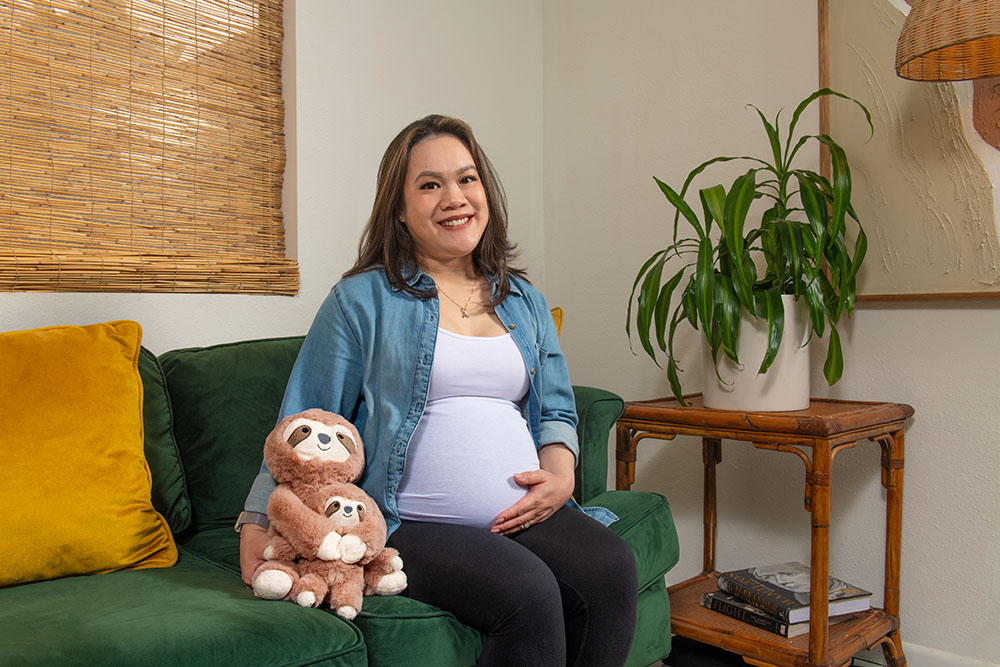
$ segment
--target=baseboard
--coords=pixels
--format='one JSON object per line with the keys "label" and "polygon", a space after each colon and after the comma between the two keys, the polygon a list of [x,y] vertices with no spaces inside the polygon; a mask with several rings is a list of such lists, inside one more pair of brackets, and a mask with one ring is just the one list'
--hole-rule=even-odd
{"label": "baseboard", "polygon": [[903,649],[907,658],[907,667],[1000,667],[997,663],[978,660],[939,650],[910,643],[903,641]]}
{"label": "baseboard", "polygon": [[[1000,667],[997,663],[982,661],[935,649],[914,644],[904,641],[903,647],[907,660],[907,667]],[[859,664],[885,665],[885,660],[880,648],[870,651],[866,651],[857,655]]]}

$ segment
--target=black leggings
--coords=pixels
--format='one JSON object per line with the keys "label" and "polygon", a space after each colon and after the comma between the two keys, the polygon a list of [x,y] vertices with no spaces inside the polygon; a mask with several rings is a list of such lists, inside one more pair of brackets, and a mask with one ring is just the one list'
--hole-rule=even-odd
{"label": "black leggings", "polygon": [[610,530],[576,509],[565,507],[548,519],[508,538],[490,533],[488,529],[442,524],[405,521],[390,537],[387,543],[400,551],[409,585],[403,594],[452,613],[462,622],[486,634],[478,666],[515,665],[523,667],[612,667],[624,664],[630,649],[636,622],[637,577],[634,556],[625,542]]}

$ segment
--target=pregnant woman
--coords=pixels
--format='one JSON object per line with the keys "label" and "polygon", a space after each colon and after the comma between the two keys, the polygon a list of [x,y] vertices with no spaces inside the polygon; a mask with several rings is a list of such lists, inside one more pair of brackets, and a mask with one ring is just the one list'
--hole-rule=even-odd
{"label": "pregnant woman", "polygon": [[[637,589],[634,557],[625,543],[604,525],[615,518],[605,511],[583,511],[571,500],[578,451],[575,404],[567,369],[546,300],[511,263],[514,246],[508,241],[506,203],[499,180],[467,124],[451,117],[429,116],[410,124],[391,142],[382,159],[372,213],[363,232],[357,262],[334,287],[317,313],[289,379],[279,417],[316,407],[341,414],[356,425],[365,443],[368,464],[359,484],[378,502],[388,524],[389,544],[401,552],[410,584],[404,594],[448,611],[486,635],[478,665],[579,666],[609,667],[624,664],[634,633]],[[261,562],[267,532],[249,522],[241,532],[241,562],[246,583]],[[245,503],[245,516],[263,515],[274,482],[263,466]]]}

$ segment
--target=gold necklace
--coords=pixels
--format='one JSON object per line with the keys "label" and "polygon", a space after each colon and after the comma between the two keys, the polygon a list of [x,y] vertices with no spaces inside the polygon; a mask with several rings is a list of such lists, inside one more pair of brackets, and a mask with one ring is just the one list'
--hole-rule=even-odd
{"label": "gold necklace", "polygon": [[475,281],[464,306],[460,304],[443,290],[440,286],[437,286],[437,290],[456,305],[459,307],[463,318],[468,318],[469,316],[468,309],[473,295],[476,291],[479,283]]}

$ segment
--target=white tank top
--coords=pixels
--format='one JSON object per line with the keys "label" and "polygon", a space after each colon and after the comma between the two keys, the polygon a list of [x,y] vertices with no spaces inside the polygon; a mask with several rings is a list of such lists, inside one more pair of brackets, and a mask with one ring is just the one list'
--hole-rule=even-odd
{"label": "white tank top", "polygon": [[430,521],[484,527],[491,526],[498,514],[525,496],[526,490],[514,482],[512,474],[539,469],[538,456],[529,428],[517,405],[529,389],[529,380],[522,357],[510,334],[493,337],[470,337],[439,329],[433,362],[426,406],[407,449],[403,476],[396,497],[400,517],[405,520]]}

